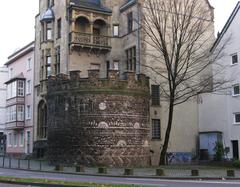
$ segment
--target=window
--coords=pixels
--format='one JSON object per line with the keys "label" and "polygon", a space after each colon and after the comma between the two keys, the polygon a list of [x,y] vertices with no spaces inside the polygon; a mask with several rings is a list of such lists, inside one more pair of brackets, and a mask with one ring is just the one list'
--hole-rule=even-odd
{"label": "window", "polygon": [[46,59],[46,77],[50,76],[51,74],[51,60],[52,62],[51,56],[47,56]]}
{"label": "window", "polygon": [[47,107],[45,102],[43,101],[41,101],[38,106],[38,131],[37,129],[38,137],[39,139],[43,139],[47,138]]}
{"label": "window", "polygon": [[136,69],[136,48],[135,46],[131,48],[126,50],[127,64],[127,70],[135,71]]}
{"label": "window", "polygon": [[47,66],[46,77],[50,76],[51,74],[51,66]]}
{"label": "window", "polygon": [[47,6],[48,8],[54,6],[54,0],[47,0]]}
{"label": "window", "polygon": [[22,148],[24,145],[24,131],[21,131],[20,134],[20,142],[19,144]]}
{"label": "window", "polygon": [[160,139],[161,138],[160,119],[152,119],[152,139]]}
{"label": "window", "polygon": [[24,105],[18,105],[17,108],[17,121],[24,121]]}
{"label": "window", "polygon": [[128,21],[127,19],[128,23],[128,33],[132,32],[133,30],[133,13],[131,12],[127,14],[127,17]]}
{"label": "window", "polygon": [[235,113],[234,116],[234,124],[240,124],[240,113]]}
{"label": "window", "polygon": [[100,68],[100,64],[97,64],[91,63],[91,65],[90,69],[93,70],[99,70]]}
{"label": "window", "polygon": [[18,83],[17,90],[17,96],[21,96],[19,97],[24,96],[24,81],[20,81],[20,80],[16,82]]}
{"label": "window", "polygon": [[29,80],[27,81],[26,90],[26,94],[31,94],[31,80]]}
{"label": "window", "polygon": [[240,85],[238,84],[237,84],[233,86],[233,92],[232,90],[233,94],[231,95],[235,96],[240,95]]}
{"label": "window", "polygon": [[9,78],[10,80],[13,76],[13,68],[10,68],[9,71]]}
{"label": "window", "polygon": [[46,36],[47,41],[48,40],[52,40],[52,24],[51,23],[47,23]]}
{"label": "window", "polygon": [[237,54],[233,54],[232,57],[232,65],[235,64],[239,63],[238,62],[238,55]]}
{"label": "window", "polygon": [[8,136],[7,140],[8,138],[8,146],[11,147],[12,147],[12,133],[9,133]]}
{"label": "window", "polygon": [[118,37],[119,35],[119,25],[113,25],[113,35],[114,37]]}
{"label": "window", "polygon": [[61,38],[61,19],[60,17],[57,21],[57,38]]}
{"label": "window", "polygon": [[7,107],[6,110],[6,116],[7,120],[6,118],[7,123],[16,121],[16,105],[12,105],[14,106]]}
{"label": "window", "polygon": [[60,47],[59,45],[56,49],[56,53],[55,60],[56,58],[55,69],[55,74],[59,74],[60,72]]}
{"label": "window", "polygon": [[7,99],[10,99],[16,97],[16,81],[13,82],[8,84],[7,87]]}
{"label": "window", "polygon": [[18,135],[15,131],[14,136],[14,141],[13,144],[14,142],[14,147],[17,147],[18,145]]}
{"label": "window", "polygon": [[17,82],[15,81],[16,82],[12,82],[11,85],[11,98],[18,96],[17,95]]}
{"label": "window", "polygon": [[31,63],[32,59],[30,57],[27,61],[27,71],[31,70],[31,66],[32,62]]}
{"label": "window", "polygon": [[115,70],[119,70],[119,61],[114,61],[113,64],[113,69]]}
{"label": "window", "polygon": [[160,104],[160,92],[159,85],[153,85],[151,86],[152,96],[152,105],[157,106],[161,105]]}
{"label": "window", "polygon": [[32,106],[28,105],[26,107],[26,118],[27,120],[31,119],[31,107]]}

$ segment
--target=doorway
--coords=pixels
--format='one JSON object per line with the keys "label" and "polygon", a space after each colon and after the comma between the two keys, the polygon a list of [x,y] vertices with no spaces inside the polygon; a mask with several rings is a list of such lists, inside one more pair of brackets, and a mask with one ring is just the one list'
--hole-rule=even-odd
{"label": "doorway", "polygon": [[239,157],[239,149],[238,140],[233,140],[232,143],[233,155],[233,159],[237,159],[238,161]]}

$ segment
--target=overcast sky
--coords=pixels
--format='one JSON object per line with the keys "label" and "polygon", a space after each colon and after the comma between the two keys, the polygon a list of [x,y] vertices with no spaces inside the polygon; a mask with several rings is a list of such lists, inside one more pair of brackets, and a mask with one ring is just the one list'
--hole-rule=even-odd
{"label": "overcast sky", "polygon": [[[4,64],[7,60],[7,57],[13,53],[13,52],[29,43],[34,40],[34,28],[35,22],[34,18],[38,11],[38,0],[18,0],[4,1],[6,0],[0,2],[0,21],[1,25],[0,34],[0,66]],[[221,30],[230,15],[238,0],[209,0],[212,6],[215,7],[215,24],[216,32]]]}

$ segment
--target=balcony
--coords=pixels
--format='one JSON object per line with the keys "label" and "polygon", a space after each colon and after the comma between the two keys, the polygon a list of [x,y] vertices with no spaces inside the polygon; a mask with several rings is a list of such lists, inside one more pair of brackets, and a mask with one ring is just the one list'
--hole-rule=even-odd
{"label": "balcony", "polygon": [[5,124],[7,130],[11,130],[22,129],[25,127],[25,123],[23,122],[18,122],[14,121],[16,122],[10,122]]}
{"label": "balcony", "polygon": [[73,32],[71,32],[70,35],[70,45],[73,46],[85,47],[92,48],[104,49],[108,50],[111,49],[110,42],[110,37],[107,36],[95,35],[87,33]]}
{"label": "balcony", "polygon": [[93,21],[90,21],[87,17],[81,16],[80,15],[73,23],[72,28],[72,32],[70,32],[70,46],[72,50],[74,46],[75,47],[87,48],[105,50],[109,51],[111,48],[110,39],[111,39],[108,35],[109,31],[109,27],[106,21],[102,19],[97,19]]}

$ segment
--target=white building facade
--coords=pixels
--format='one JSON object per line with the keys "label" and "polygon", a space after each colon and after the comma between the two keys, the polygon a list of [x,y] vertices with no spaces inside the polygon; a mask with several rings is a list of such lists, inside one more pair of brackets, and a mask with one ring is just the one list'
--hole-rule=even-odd
{"label": "white building facade", "polygon": [[221,57],[214,63],[213,70],[219,70],[220,65],[224,70],[220,72],[218,71],[214,71],[218,74],[213,73],[215,82],[218,79],[227,80],[228,82],[223,86],[227,89],[211,94],[206,94],[201,96],[201,104],[199,104],[199,120],[200,142],[200,153],[202,153],[203,159],[207,157],[212,160],[215,153],[214,148],[217,141],[222,142],[224,147],[227,151],[226,157],[229,159],[239,159],[240,151],[240,44],[239,46],[240,38],[239,28],[240,26],[240,2],[238,2],[222,31],[218,36],[213,50],[217,50],[223,46],[225,46]]}

